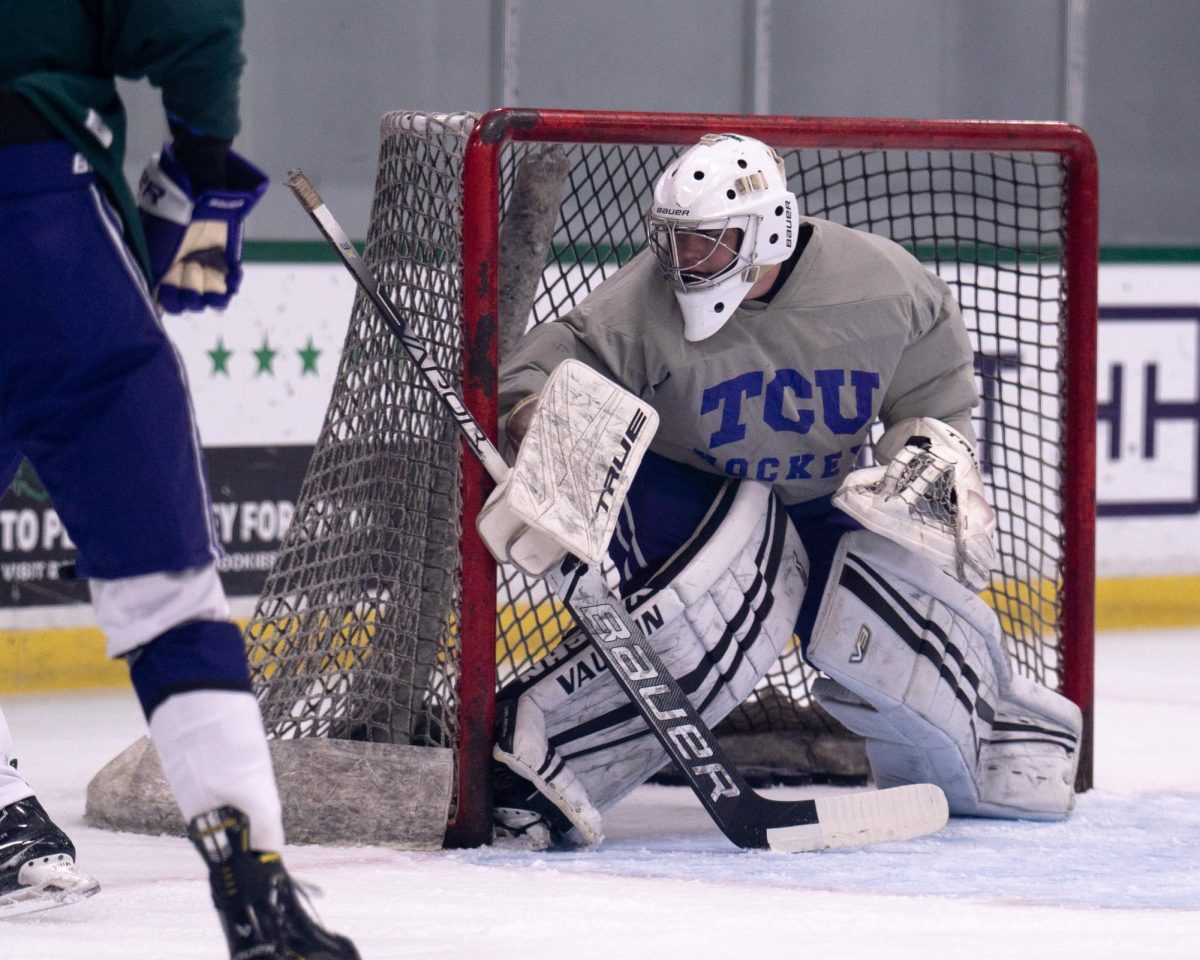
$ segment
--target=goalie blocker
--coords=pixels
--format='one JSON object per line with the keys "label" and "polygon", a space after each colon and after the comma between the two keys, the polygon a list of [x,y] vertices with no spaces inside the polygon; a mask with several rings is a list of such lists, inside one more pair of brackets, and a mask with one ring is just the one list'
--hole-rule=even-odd
{"label": "goalie blocker", "polygon": [[577,360],[565,360],[556,367],[536,399],[530,423],[519,448],[513,468],[491,494],[477,518],[477,528],[484,543],[498,561],[512,563],[529,576],[543,577],[569,553],[594,565],[603,561],[628,489],[657,428],[658,415],[648,404]]}

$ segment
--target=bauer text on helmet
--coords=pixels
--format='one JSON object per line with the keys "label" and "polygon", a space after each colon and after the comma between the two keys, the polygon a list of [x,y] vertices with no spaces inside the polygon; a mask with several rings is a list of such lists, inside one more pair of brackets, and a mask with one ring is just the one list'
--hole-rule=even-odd
{"label": "bauer text on helmet", "polygon": [[658,180],[646,221],[648,240],[668,281],[672,284],[683,315],[685,339],[698,342],[716,333],[742,302],[762,273],[763,267],[785,261],[795,248],[797,199],[787,186],[783,162],[773,149],[755,139],[733,134],[709,134],[674,160]]}

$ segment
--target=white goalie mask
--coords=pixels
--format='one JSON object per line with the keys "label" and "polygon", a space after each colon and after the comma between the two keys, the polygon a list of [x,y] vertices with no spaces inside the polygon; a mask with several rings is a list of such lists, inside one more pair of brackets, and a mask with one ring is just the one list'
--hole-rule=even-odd
{"label": "white goalie mask", "polygon": [[785,261],[795,248],[797,199],[787,186],[783,161],[773,149],[757,140],[736,134],[709,134],[674,160],[658,180],[646,221],[647,237],[665,276],[674,289],[683,315],[685,340],[700,341],[716,333],[742,302],[765,266]]}

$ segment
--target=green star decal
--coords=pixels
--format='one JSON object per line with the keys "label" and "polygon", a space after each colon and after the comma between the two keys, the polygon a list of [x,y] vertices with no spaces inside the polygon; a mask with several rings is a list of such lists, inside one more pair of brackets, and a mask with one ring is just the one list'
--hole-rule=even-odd
{"label": "green star decal", "polygon": [[267,336],[264,334],[262,345],[259,349],[252,351],[258,362],[256,375],[265,373],[273,376],[273,366],[274,359],[278,352],[270,347]]}
{"label": "green star decal", "polygon": [[232,355],[233,351],[228,350],[223,343],[223,337],[219,337],[218,341],[215,347],[207,353],[211,360],[213,365],[211,375],[215,377],[219,373],[223,373],[227,378],[230,375],[228,365],[229,359]]}
{"label": "green star decal", "polygon": [[310,335],[304,348],[297,351],[302,363],[301,376],[310,373],[318,377],[317,361],[322,351],[316,349]]}

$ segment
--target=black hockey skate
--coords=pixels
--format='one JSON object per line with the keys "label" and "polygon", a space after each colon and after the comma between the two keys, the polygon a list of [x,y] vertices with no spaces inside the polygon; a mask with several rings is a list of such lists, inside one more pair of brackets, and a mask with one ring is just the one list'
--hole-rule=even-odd
{"label": "black hockey skate", "polygon": [[75,847],[65,833],[54,824],[36,798],[31,797],[0,808],[0,916],[8,916],[66,905],[98,893],[100,886],[98,882],[75,867]]}
{"label": "black hockey skate", "polygon": [[568,848],[574,845],[565,840],[573,826],[563,813],[532,784],[500,762],[493,760],[491,766],[493,793],[493,840],[503,846],[538,851],[561,847]]}
{"label": "black hockey skate", "polygon": [[349,939],[326,931],[305,908],[277,853],[254,851],[249,848],[249,820],[233,807],[221,807],[193,819],[187,834],[209,865],[212,896],[229,945],[231,960],[359,960],[359,953]]}

